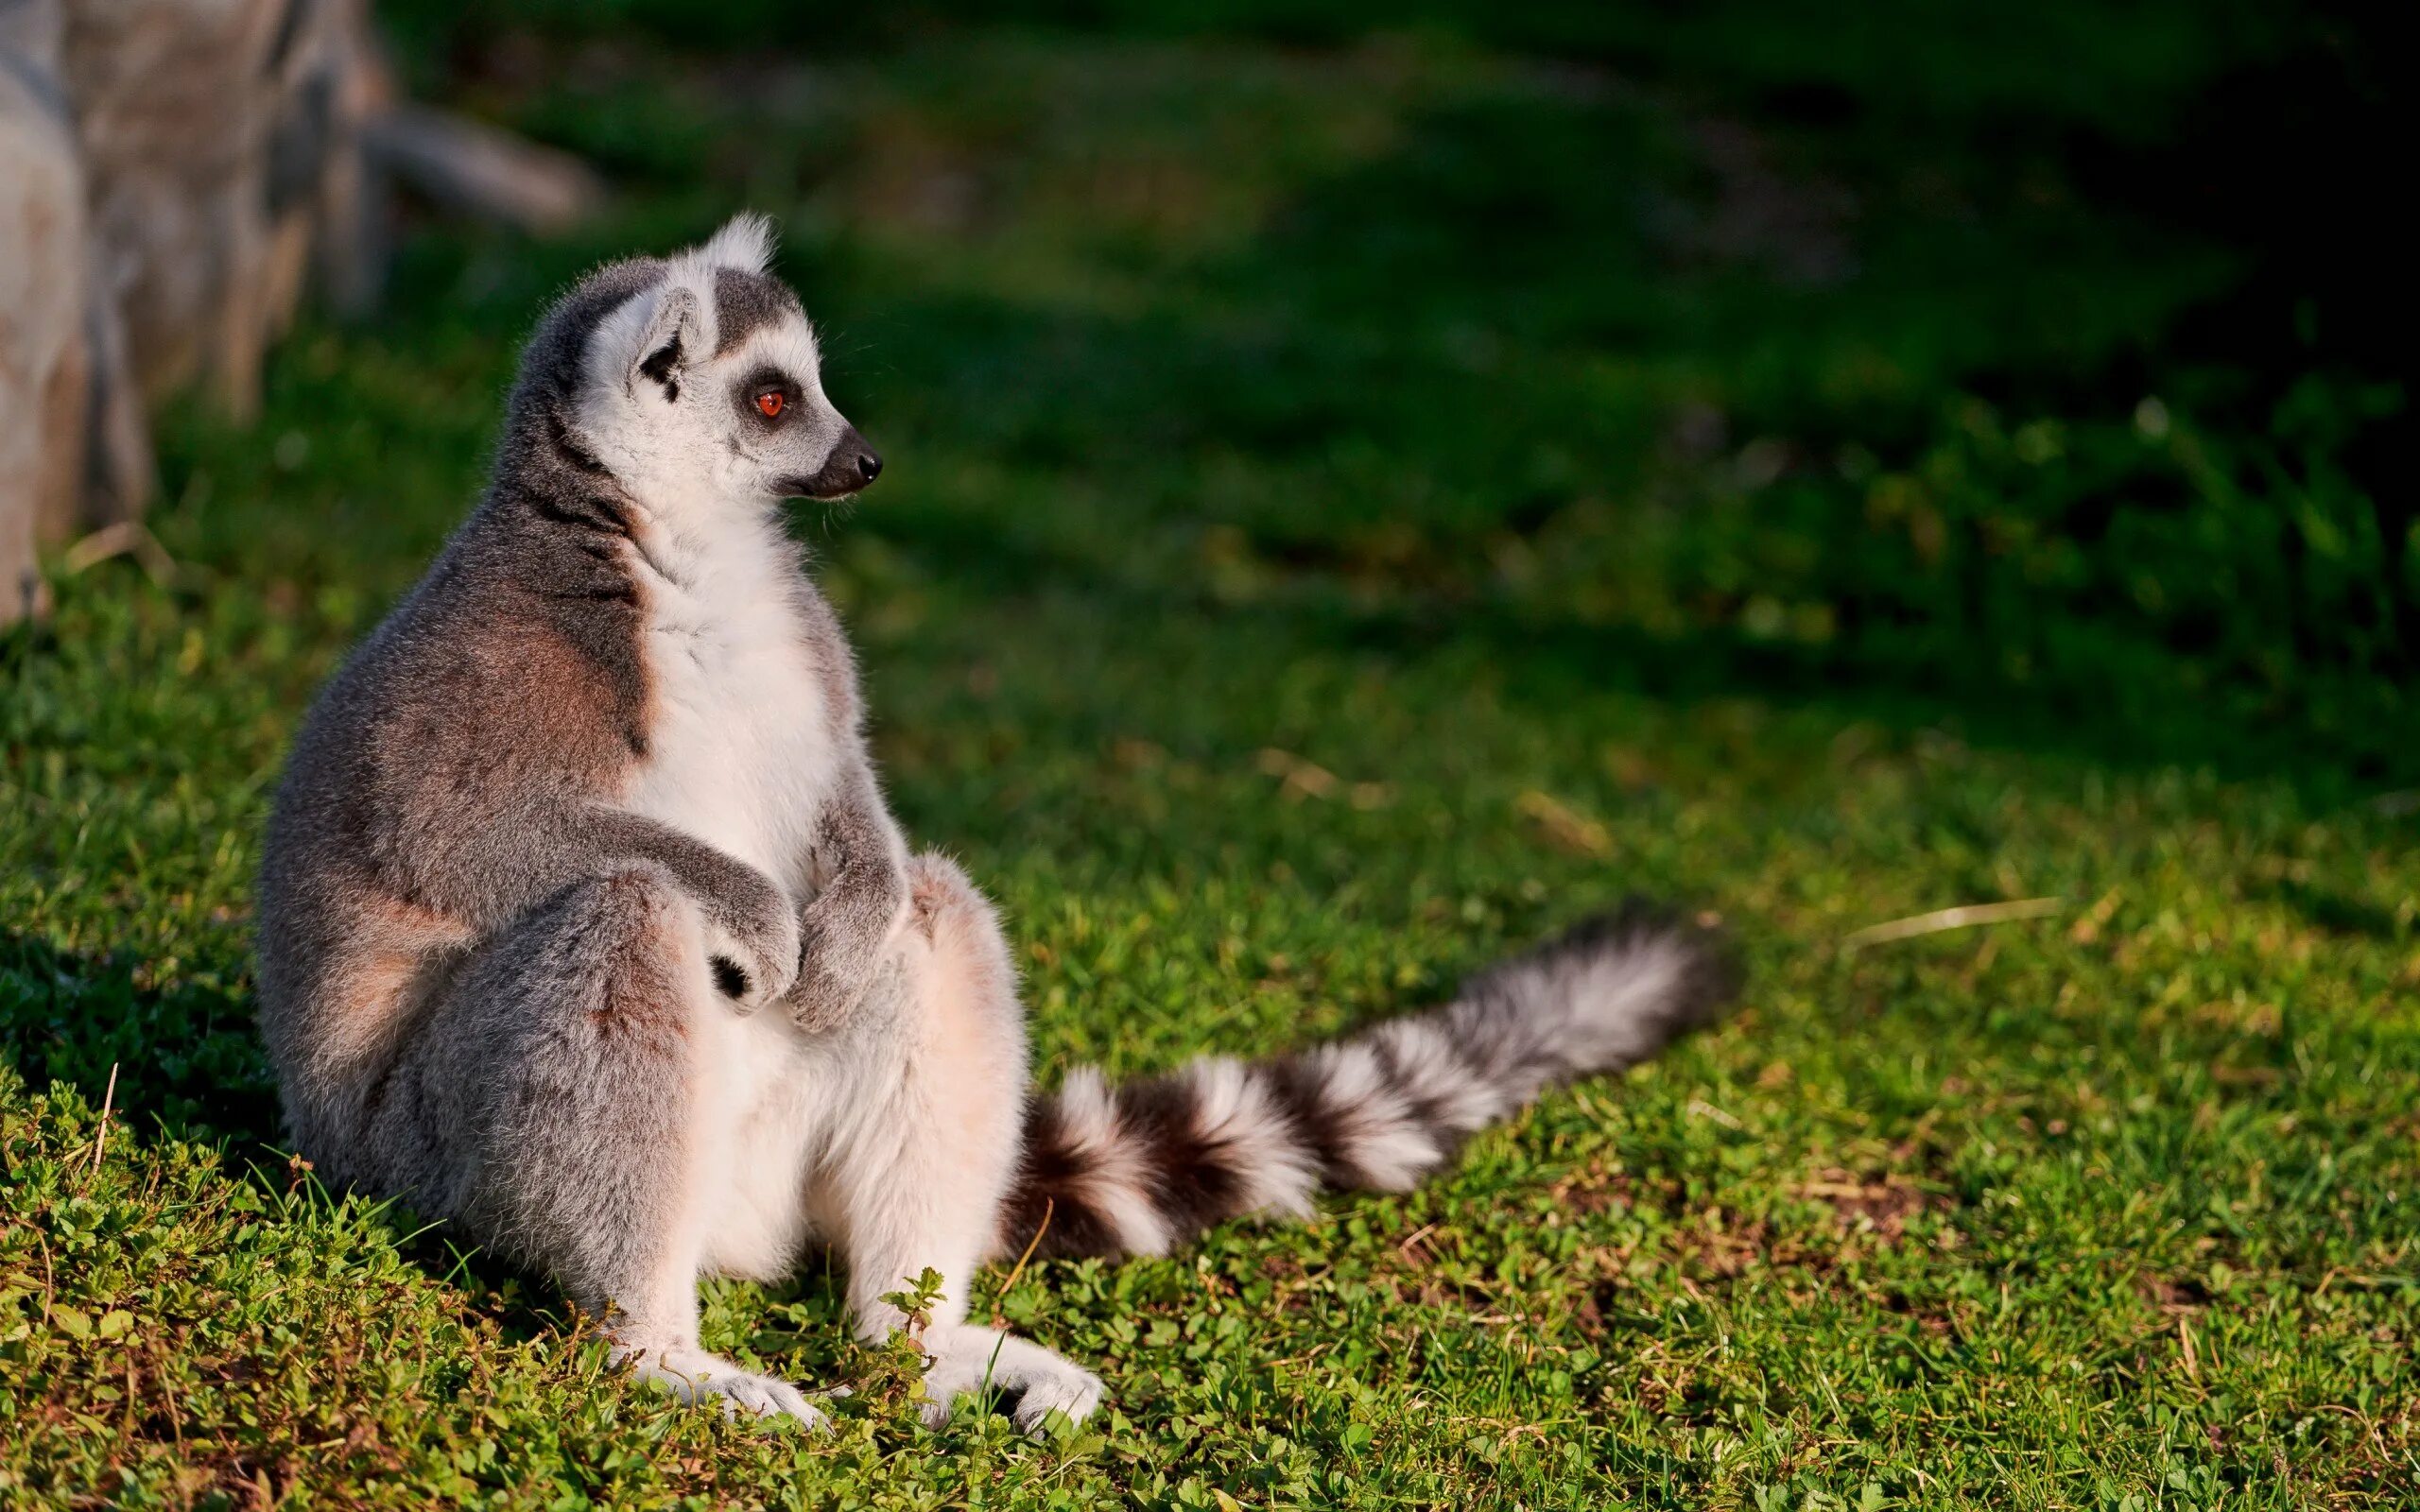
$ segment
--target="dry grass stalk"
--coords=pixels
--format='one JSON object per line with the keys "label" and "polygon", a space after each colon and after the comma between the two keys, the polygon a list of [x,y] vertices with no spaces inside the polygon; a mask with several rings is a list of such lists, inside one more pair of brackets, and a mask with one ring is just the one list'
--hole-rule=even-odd
{"label": "dry grass stalk", "polygon": [[2042,918],[2058,912],[2064,901],[2054,896],[1994,903],[1961,905],[1884,922],[1854,931],[1841,940],[1843,954],[1869,946],[1958,929]]}

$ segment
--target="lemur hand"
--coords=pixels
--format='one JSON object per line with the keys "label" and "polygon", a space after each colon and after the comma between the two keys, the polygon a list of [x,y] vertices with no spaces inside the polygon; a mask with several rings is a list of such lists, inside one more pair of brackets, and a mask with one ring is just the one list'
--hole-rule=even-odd
{"label": "lemur hand", "polygon": [[886,835],[858,816],[844,810],[827,823],[826,842],[838,858],[830,885],[803,911],[801,921],[802,953],[797,979],[785,1003],[795,1022],[811,1031],[826,1030],[845,1021],[863,1000],[888,960],[891,936],[906,909],[908,891],[904,871]]}
{"label": "lemur hand", "polygon": [[797,977],[800,955],[800,919],[780,889],[759,871],[735,865],[707,906],[706,939],[709,965],[718,993],[743,1012],[751,1012],[787,994]]}

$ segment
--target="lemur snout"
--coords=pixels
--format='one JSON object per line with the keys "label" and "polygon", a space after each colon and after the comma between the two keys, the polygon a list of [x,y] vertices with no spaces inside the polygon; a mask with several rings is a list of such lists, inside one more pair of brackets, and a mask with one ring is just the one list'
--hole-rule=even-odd
{"label": "lemur snout", "polygon": [[880,456],[853,426],[846,426],[825,463],[813,477],[786,479],[780,490],[786,495],[803,496],[822,500],[838,499],[856,491],[871,484],[884,468]]}

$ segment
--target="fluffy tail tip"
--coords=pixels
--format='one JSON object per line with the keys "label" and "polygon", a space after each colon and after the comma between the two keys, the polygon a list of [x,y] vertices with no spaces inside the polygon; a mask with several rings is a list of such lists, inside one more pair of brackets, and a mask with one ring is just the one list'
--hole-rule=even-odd
{"label": "fluffy tail tip", "polygon": [[1522,1061],[1550,1063],[1554,1070],[1541,1082],[1616,1069],[1646,1059],[1675,1039],[1722,1019],[1737,998],[1744,978],[1734,948],[1716,919],[1634,899],[1608,912],[1585,919],[1547,942],[1487,969],[1469,980],[1448,1013],[1459,1041],[1486,1059],[1501,1056],[1507,1071]]}

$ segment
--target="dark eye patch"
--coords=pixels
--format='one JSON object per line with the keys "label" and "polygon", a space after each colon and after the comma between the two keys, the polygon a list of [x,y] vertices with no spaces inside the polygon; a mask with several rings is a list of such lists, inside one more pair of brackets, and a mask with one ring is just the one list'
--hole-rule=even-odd
{"label": "dark eye patch", "polygon": [[681,339],[677,331],[667,343],[641,362],[639,368],[643,374],[663,387],[667,401],[677,401],[680,393],[678,381],[671,376],[674,368],[682,359],[683,348]]}
{"label": "dark eye patch", "polygon": [[[739,381],[734,391],[735,403],[744,420],[751,421],[760,430],[770,430],[787,421],[797,413],[802,391],[799,385],[780,369],[769,366],[760,366]],[[768,395],[779,395],[779,402],[769,405],[762,402]]]}

